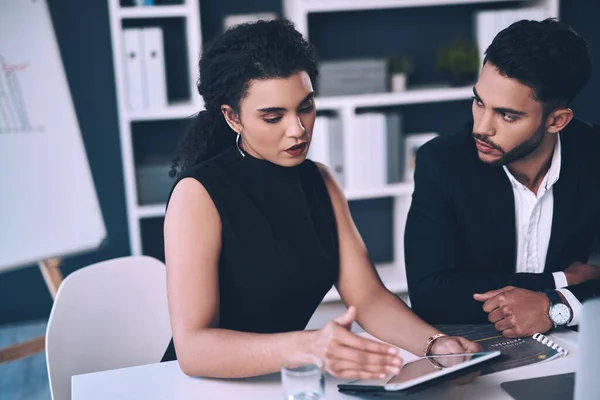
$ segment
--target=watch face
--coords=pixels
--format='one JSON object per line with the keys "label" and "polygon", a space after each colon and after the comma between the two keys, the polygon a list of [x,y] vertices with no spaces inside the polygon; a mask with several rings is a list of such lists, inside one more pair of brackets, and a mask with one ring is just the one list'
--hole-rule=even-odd
{"label": "watch face", "polygon": [[571,317],[571,310],[567,305],[563,304],[556,304],[552,306],[550,312],[550,316],[553,321],[556,325],[563,325],[567,324]]}

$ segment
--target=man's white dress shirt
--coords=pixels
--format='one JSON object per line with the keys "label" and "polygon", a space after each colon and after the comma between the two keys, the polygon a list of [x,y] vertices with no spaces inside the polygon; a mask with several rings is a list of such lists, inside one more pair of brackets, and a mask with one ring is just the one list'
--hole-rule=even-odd
{"label": "man's white dress shirt", "polygon": [[[558,136],[551,162],[551,166],[540,184],[537,195],[515,179],[506,166],[503,168],[511,183],[513,190],[515,205],[516,235],[517,243],[517,256],[516,273],[542,273],[544,270],[552,226],[554,200],[553,195],[553,185],[558,181],[561,167],[561,149],[560,136]],[[564,272],[555,272],[553,275],[556,288],[563,294],[573,311],[573,317],[568,326],[578,325],[582,305],[568,289],[564,289],[567,285],[567,280]]]}

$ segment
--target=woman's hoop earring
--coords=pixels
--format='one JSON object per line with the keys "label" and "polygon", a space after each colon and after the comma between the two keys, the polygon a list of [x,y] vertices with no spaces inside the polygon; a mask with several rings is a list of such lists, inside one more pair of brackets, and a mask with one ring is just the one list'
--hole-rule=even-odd
{"label": "woman's hoop earring", "polygon": [[241,134],[241,132],[239,132],[237,133],[236,142],[236,146],[239,152],[242,156],[243,157],[245,157],[245,153],[243,151],[240,146]]}

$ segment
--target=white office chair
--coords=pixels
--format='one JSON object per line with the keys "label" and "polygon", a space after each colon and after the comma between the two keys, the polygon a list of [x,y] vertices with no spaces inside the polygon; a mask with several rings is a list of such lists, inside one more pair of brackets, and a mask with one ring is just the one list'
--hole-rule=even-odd
{"label": "white office chair", "polygon": [[71,377],[74,375],[159,362],[171,338],[171,330],[167,302],[165,264],[153,258],[144,256],[130,256],[97,263],[78,270],[67,276],[61,284],[53,305],[46,330],[46,358],[50,387],[53,400],[71,400]]}

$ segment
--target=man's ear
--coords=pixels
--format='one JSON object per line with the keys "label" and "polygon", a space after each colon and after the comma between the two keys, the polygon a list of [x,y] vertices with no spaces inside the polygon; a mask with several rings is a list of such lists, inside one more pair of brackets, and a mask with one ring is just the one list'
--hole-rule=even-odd
{"label": "man's ear", "polygon": [[241,133],[242,129],[241,120],[240,122],[239,114],[230,106],[225,104],[221,106],[221,111],[227,123],[233,131],[237,133]]}
{"label": "man's ear", "polygon": [[573,111],[568,108],[561,108],[554,111],[549,114],[546,122],[547,124],[547,131],[550,133],[557,133],[563,130],[570,122],[573,118]]}

